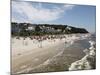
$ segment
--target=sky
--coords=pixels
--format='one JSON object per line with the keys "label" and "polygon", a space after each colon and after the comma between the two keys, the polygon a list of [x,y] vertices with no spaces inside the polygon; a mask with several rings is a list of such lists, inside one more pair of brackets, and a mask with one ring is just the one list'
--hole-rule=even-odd
{"label": "sky", "polygon": [[11,11],[12,15],[11,19],[13,23],[14,22],[23,23],[23,22],[36,24],[62,24],[76,27],[83,28],[87,29],[88,31],[93,33],[94,31],[95,33],[95,29],[96,23],[95,24],[96,14],[96,8],[95,6],[83,5],[74,5],[68,4],[52,3],[47,3],[39,2],[23,1],[12,1],[12,9]]}

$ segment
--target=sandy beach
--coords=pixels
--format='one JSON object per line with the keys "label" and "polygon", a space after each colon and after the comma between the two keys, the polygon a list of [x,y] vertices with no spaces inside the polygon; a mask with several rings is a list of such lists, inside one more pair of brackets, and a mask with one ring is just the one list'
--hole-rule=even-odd
{"label": "sandy beach", "polygon": [[[72,63],[76,61],[81,59],[81,58],[85,56],[85,53],[82,51],[87,48],[88,48],[90,44],[88,42],[86,39],[87,38],[89,38],[90,34],[80,34],[74,35],[76,34],[73,34],[69,35],[65,35],[65,38],[61,39],[55,39],[51,40],[52,39],[45,40],[41,41],[43,42],[38,42],[38,41],[34,39],[32,40],[29,38],[27,37],[24,41],[22,37],[20,39],[16,39],[16,37],[13,37],[11,42],[12,46],[12,67],[11,65],[12,69],[12,74],[23,73],[45,72],[56,71],[63,71],[68,70],[68,68],[71,64]],[[86,43],[88,44],[83,44]]]}

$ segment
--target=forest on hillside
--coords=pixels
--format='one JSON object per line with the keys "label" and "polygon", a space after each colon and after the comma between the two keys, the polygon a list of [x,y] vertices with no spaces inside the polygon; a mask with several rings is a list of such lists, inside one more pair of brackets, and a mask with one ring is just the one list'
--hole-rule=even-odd
{"label": "forest on hillside", "polygon": [[36,24],[24,23],[20,23],[12,22],[11,25],[11,32],[12,36],[26,36],[41,35],[53,35],[62,34],[66,34],[81,33],[88,33],[88,31],[86,29],[82,28],[78,28],[66,25],[62,25],[48,24]]}

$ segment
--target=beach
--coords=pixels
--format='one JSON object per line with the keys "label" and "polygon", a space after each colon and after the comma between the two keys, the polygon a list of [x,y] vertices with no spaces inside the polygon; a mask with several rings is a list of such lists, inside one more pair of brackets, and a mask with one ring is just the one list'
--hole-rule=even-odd
{"label": "beach", "polygon": [[12,52],[12,58],[11,56],[12,62],[12,74],[30,73],[45,72],[63,71],[65,71],[69,70],[69,68],[73,62],[77,61],[81,59],[85,56],[85,54],[83,50],[84,50],[90,47],[90,43],[88,42],[90,38],[91,35],[89,34],[72,34],[68,35],[64,35],[65,37],[61,39],[57,38],[44,40],[43,41],[39,41],[35,39],[33,39],[31,40],[28,36],[24,41],[23,37],[20,37],[20,39],[16,39],[16,37],[13,37],[11,42],[12,48],[11,46]]}

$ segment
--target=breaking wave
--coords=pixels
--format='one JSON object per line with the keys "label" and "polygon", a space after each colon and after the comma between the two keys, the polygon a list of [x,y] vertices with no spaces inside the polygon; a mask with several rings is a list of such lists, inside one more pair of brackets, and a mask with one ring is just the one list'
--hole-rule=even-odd
{"label": "breaking wave", "polygon": [[74,62],[74,64],[73,62],[69,68],[70,72],[72,70],[84,70],[95,69],[95,65],[96,61],[95,58],[96,60],[96,46],[95,48],[96,44],[94,41],[89,41],[90,45],[90,48],[89,49],[85,49],[84,52],[87,54],[80,60]]}

